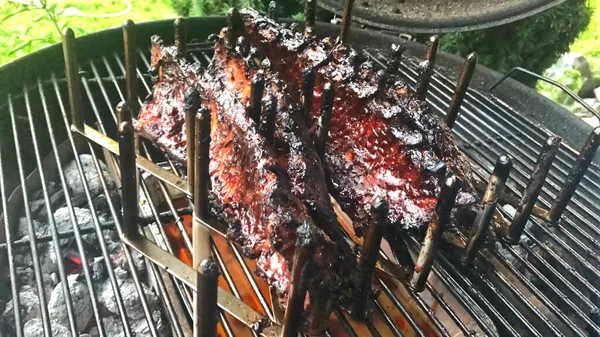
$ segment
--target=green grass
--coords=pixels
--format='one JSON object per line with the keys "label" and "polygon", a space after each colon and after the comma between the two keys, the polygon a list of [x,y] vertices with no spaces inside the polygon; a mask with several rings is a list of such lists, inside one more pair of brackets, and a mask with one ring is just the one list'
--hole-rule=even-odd
{"label": "green grass", "polygon": [[49,45],[60,42],[61,37],[58,31],[67,26],[74,30],[77,35],[86,34],[119,25],[126,19],[131,19],[135,22],[167,18],[176,16],[170,6],[170,0],[131,0],[131,10],[125,14],[112,17],[86,17],[80,15],[111,14],[127,11],[127,2],[117,0],[47,0],[47,5],[56,15],[55,23],[49,19],[46,11],[39,9],[29,10],[13,15],[24,9],[23,5],[12,1],[0,0],[0,65]]}
{"label": "green grass", "polygon": [[571,45],[571,51],[583,53],[586,57],[600,58],[600,0],[590,0],[589,3],[594,9],[594,13],[592,17],[589,25],[585,31],[583,31],[576,41]]}

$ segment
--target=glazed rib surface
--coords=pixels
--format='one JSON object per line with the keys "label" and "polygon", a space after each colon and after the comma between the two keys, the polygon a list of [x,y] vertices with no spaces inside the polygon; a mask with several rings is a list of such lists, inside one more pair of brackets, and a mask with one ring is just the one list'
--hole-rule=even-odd
{"label": "glazed rib surface", "polygon": [[[211,65],[207,70],[200,70],[199,66],[191,65],[181,58],[172,47],[165,47],[156,42],[153,51],[153,65],[157,67],[158,74],[152,100],[145,105],[136,124],[137,129],[163,149],[173,147],[176,143],[176,148],[165,151],[174,161],[185,163],[186,145],[183,107],[185,92],[191,87],[197,88],[201,93],[203,104],[211,110],[210,180],[211,214],[228,223],[230,229],[228,236],[242,247],[245,256],[257,259],[257,271],[276,291],[283,303],[288,293],[291,279],[290,271],[296,244],[296,229],[303,224],[309,226],[318,237],[319,244],[316,249],[310,267],[312,275],[308,288],[310,298],[307,305],[318,302],[317,295],[327,293],[328,302],[319,308],[326,308],[325,318],[338,300],[340,287],[345,276],[340,274],[339,254],[336,246],[325,233],[317,229],[303,201],[298,195],[308,195],[295,190],[309,190],[306,186],[295,187],[300,183],[299,177],[288,179],[289,165],[281,158],[290,153],[277,156],[277,151],[259,132],[259,126],[247,116],[247,108],[238,94],[225,84],[227,77],[224,68]],[[317,319],[310,314],[315,310],[307,310],[307,330],[316,334],[324,329],[323,318]],[[186,76],[194,76],[192,81]],[[325,190],[319,192],[327,196]]]}
{"label": "glazed rib surface", "polygon": [[257,50],[257,56],[277,61],[271,62],[272,68],[285,82],[294,100],[299,102],[303,100],[302,90],[303,72],[313,68],[317,75],[309,124],[313,138],[318,128],[319,110],[323,85],[329,81],[335,89],[335,99],[324,163],[332,187],[330,191],[353,221],[356,232],[360,234],[375,220],[372,206],[378,199],[387,199],[390,205],[389,220],[405,229],[414,228],[428,223],[433,215],[439,192],[439,183],[447,170],[451,170],[465,182],[465,187],[459,197],[458,205],[475,202],[475,197],[469,186],[471,179],[470,167],[467,160],[454,143],[449,130],[414,93],[402,79],[390,72],[382,75],[371,62],[346,45],[337,43],[327,38],[323,39],[304,36],[257,14],[254,10],[244,8],[241,12],[246,37]]}

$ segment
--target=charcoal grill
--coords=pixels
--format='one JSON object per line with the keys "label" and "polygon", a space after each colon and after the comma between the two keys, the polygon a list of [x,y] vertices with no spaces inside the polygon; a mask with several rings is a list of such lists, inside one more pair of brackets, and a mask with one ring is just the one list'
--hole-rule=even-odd
{"label": "charcoal grill", "polygon": [[[598,243],[600,206],[598,178],[600,171],[595,164],[588,166],[599,144],[598,129],[594,130],[585,146],[570,147],[530,120],[509,101],[504,101],[480,88],[486,76],[499,80],[500,76],[475,65],[475,56],[468,58],[461,76],[457,76],[462,62],[420,45],[407,43],[408,51],[403,59],[390,59],[387,47],[398,39],[375,32],[349,29],[349,14],[344,20],[341,36],[383,67],[395,66],[439,115],[445,115],[480,180],[496,182],[488,187],[484,207],[473,227],[485,229],[490,223],[487,218],[501,215],[512,220],[508,206],[496,208],[496,202],[511,204],[525,193],[532,197],[529,210],[519,212],[520,225],[509,228],[511,234],[482,247],[485,230],[475,231],[470,239],[460,236],[458,246],[466,246],[466,264],[444,250],[424,250],[426,257],[436,256],[429,275],[416,273],[409,286],[384,274],[390,262],[380,259],[381,294],[372,304],[371,318],[361,323],[343,310],[334,311],[327,335],[372,336],[480,335],[503,336],[596,335],[600,334]],[[51,236],[36,237],[30,217],[28,193],[33,186],[44,186],[51,172],[66,186],[61,168],[68,159],[73,158],[81,175],[84,171],[78,155],[89,152],[99,173],[101,158],[112,168],[117,181],[122,183],[123,214],[107,191],[105,179],[101,179],[112,217],[111,222],[123,238],[127,263],[132,266],[131,246],[150,257],[149,270],[174,336],[191,336],[193,322],[201,328],[212,313],[218,318],[217,332],[224,336],[274,335],[281,328],[267,323],[287,320],[286,316],[272,300],[267,285],[253,274],[254,262],[246,258],[218,232],[191,225],[191,208],[199,215],[201,208],[190,204],[189,195],[200,201],[202,191],[190,192],[191,186],[173,172],[165,173],[164,168],[174,167],[165,157],[141,141],[137,164],[142,170],[135,170],[135,141],[128,122],[131,112],[151,90],[149,71],[149,36],[160,33],[166,40],[171,38],[196,61],[207,64],[211,57],[212,45],[206,38],[228,24],[226,18],[188,18],[185,29],[169,20],[134,25],[127,21],[122,31],[114,29],[74,39],[72,31],[66,30],[63,47],[53,46],[0,68],[2,100],[0,111],[8,126],[2,136],[0,183],[4,225],[1,259],[9,265],[3,277],[10,277],[11,298],[19,298],[14,258],[15,243],[12,236],[16,214],[23,209],[30,227],[29,247],[33,258],[43,325],[48,337],[52,325],[45,307],[40,265],[36,258],[40,243],[72,236],[81,248],[82,231],[75,225],[71,231],[58,233],[51,225]],[[214,276],[197,273],[174,256],[187,249],[196,266],[207,253],[192,242],[204,242],[219,269],[219,310],[213,311],[215,297],[194,303],[194,297],[215,286]],[[125,334],[132,336],[119,285],[114,275],[109,275]],[[158,336],[138,275],[134,272],[134,280],[152,336]],[[396,233],[415,257],[421,248],[421,240]],[[69,330],[77,336],[74,311],[67,296],[65,309],[69,317]],[[314,29],[321,35],[337,35],[340,29],[336,26],[317,24]],[[97,326],[103,332],[97,300],[92,294],[91,301]],[[16,336],[23,336],[21,310],[15,310]],[[93,216],[101,250],[106,251],[98,216]],[[525,101],[532,96],[508,79],[508,86],[519,91]],[[85,282],[92,288],[91,271],[83,264]],[[136,212],[138,195],[144,200],[141,217]],[[95,215],[88,184],[84,184],[87,200]],[[448,69],[432,67],[436,64],[453,64]],[[505,180],[509,194],[500,193]],[[430,226],[431,233],[439,233],[439,226]],[[200,134],[202,120],[197,121],[195,129]],[[145,225],[140,233],[134,223]],[[67,277],[61,266],[60,280]],[[187,230],[194,226],[193,240]],[[392,262],[397,259],[384,248]],[[219,224],[207,223],[210,227],[219,228]],[[194,187],[202,179],[196,175]],[[201,167],[202,159],[193,163]],[[468,90],[469,81],[476,85]]]}

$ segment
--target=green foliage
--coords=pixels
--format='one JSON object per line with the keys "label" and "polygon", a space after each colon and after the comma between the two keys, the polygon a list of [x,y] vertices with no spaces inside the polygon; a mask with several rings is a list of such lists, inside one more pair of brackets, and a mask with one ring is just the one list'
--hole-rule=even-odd
{"label": "green foliage", "polygon": [[[555,62],[560,55],[568,51],[571,44],[588,25],[592,14],[592,8],[588,5],[586,0],[571,0],[540,14],[509,24],[484,30],[449,34],[442,37],[440,45],[442,50],[464,56],[474,51],[478,54],[480,63],[498,71],[504,73],[517,66],[523,67],[537,73],[541,73]],[[528,82],[531,86],[534,82]],[[596,44],[595,49],[599,49]]]}
{"label": "green foliage", "polygon": [[[600,59],[600,0],[591,0],[590,4],[594,11],[590,24],[588,27],[571,46],[571,50],[583,53],[587,58],[589,56]],[[593,73],[600,75],[600,71]]]}
{"label": "green foliage", "polygon": [[126,19],[131,19],[135,22],[168,18],[174,16],[170,7],[170,0],[128,0],[131,6],[122,0],[78,0],[6,1],[0,0],[0,65],[49,45],[60,42],[62,28],[67,27],[72,28],[77,36],[90,33],[113,26],[118,26]]}
{"label": "green foliage", "polygon": [[[173,8],[178,15],[183,16],[199,16],[224,15],[230,7],[235,7],[239,8],[250,7],[255,9],[264,13],[267,11],[270,0],[171,0]],[[286,0],[284,1],[278,1],[278,15],[281,17],[297,17],[302,14],[304,6],[304,1],[296,1]]]}
{"label": "green foliage", "polygon": [[192,1],[188,0],[171,0],[171,6],[177,15],[183,17],[188,17],[192,8]]}
{"label": "green foliage", "polygon": [[[545,96],[556,102],[565,106],[569,106],[574,103],[573,99],[562,91],[561,89],[543,81],[539,81],[536,85],[536,90]],[[567,69],[555,80],[564,85],[572,91],[576,93],[581,87],[583,83],[583,78],[581,74],[578,70],[571,69]]]}

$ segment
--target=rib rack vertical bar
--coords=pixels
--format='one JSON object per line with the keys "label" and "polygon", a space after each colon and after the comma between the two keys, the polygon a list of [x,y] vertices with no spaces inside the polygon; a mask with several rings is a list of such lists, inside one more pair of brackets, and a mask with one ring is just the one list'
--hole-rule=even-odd
{"label": "rib rack vertical bar", "polygon": [[84,117],[82,109],[81,81],[79,75],[79,68],[76,51],[76,43],[73,30],[69,28],[66,28],[63,33],[63,41],[62,39],[65,67],[65,71],[67,82],[68,91],[71,114],[71,122],[74,127],[79,130],[83,130],[84,126]]}
{"label": "rib rack vertical bar", "polygon": [[431,269],[435,256],[437,252],[446,226],[450,219],[450,214],[455,204],[456,196],[461,185],[461,183],[456,176],[451,174],[445,180],[440,193],[436,207],[436,212],[432,221],[429,225],[415,266],[412,278],[412,284],[416,292],[420,292],[425,289],[425,285]]}
{"label": "rib rack vertical bar", "polygon": [[507,232],[507,239],[509,243],[514,244],[518,243],[534,206],[537,200],[553,162],[561,142],[561,138],[554,136],[549,137],[544,145],[533,170],[529,181],[517,208],[516,214],[513,216],[513,220]]}
{"label": "rib rack vertical bar", "polygon": [[553,204],[547,215],[547,220],[553,223],[557,223],[566,209],[569,203],[585,174],[595,154],[600,146],[600,127],[596,127],[590,135],[586,143],[581,150],[579,155],[576,159],[575,163],[565,181],[564,185]]}
{"label": "rib rack vertical bar", "polygon": [[124,49],[126,76],[126,86],[127,100],[134,115],[137,115],[139,110],[138,95],[138,83],[136,59],[137,50],[136,43],[136,27],[134,22],[128,19],[122,24],[123,35]]}
{"label": "rib rack vertical bar", "polygon": [[470,263],[473,259],[484,241],[495,209],[500,195],[504,189],[505,184],[512,168],[512,161],[509,156],[503,155],[498,158],[494,170],[490,179],[482,201],[483,208],[478,214],[473,224],[471,232],[466,246],[465,255],[465,262]]}

